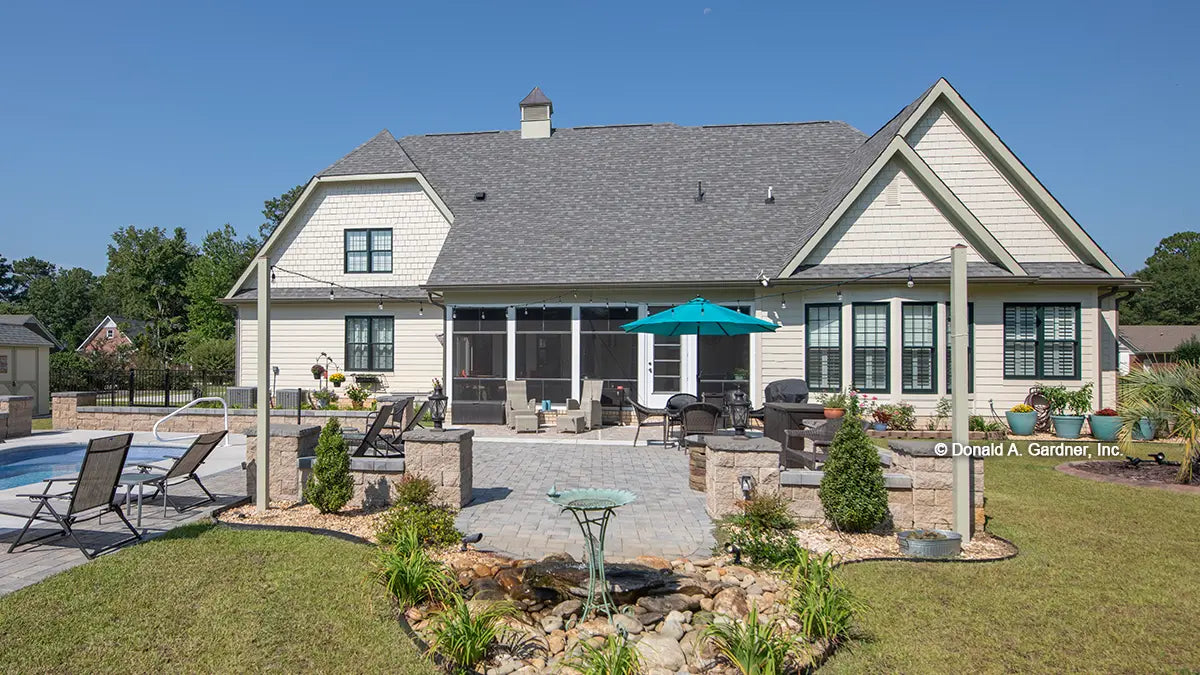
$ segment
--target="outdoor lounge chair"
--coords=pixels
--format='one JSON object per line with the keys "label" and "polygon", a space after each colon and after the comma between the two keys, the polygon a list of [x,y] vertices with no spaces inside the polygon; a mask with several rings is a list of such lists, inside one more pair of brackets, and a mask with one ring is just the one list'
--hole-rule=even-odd
{"label": "outdoor lounge chair", "polygon": [[358,443],[350,455],[356,457],[370,456],[393,457],[403,457],[403,442],[383,435],[383,431],[393,416],[394,404],[389,402],[380,405],[374,418],[368,418],[370,423],[365,433],[347,433],[342,436],[350,443]]}
{"label": "outdoor lounge chair", "polygon": [[633,443],[635,447],[642,427],[664,427],[664,443],[665,441],[665,430],[667,423],[667,413],[666,409],[660,408],[650,408],[641,404],[635,400],[631,398],[629,402],[635,414],[637,426]]}
{"label": "outdoor lounge chair", "polygon": [[[188,508],[215,501],[215,497],[203,484],[195,472],[227,435],[227,429],[199,435],[181,456],[165,456],[176,461],[167,470],[153,465],[141,464],[134,465],[143,473],[164,472],[148,478],[141,484],[154,487],[163,497],[163,514],[166,515],[168,503],[178,512],[182,512]],[[182,507],[170,502],[169,486],[182,484],[189,481],[194,482],[206,494],[206,499]],[[140,500],[139,502],[139,519],[140,517]]]}
{"label": "outdoor lounge chair", "polygon": [[515,429],[516,425],[515,412],[538,413],[538,401],[529,398],[527,392],[527,386],[526,381],[512,380],[506,382],[505,422],[508,427]]}
{"label": "outdoor lounge chair", "polygon": [[[20,499],[0,504],[0,513],[28,520],[8,550],[11,554],[19,545],[32,543],[59,536],[69,537],[87,558],[91,559],[103,552],[143,538],[124,515],[120,506],[114,499],[132,440],[132,434],[127,433],[90,440],[78,476],[45,479],[46,487],[42,494],[19,494]],[[87,520],[96,519],[109,512],[115,513],[133,535],[90,551],[77,536],[74,525]],[[51,523],[58,527],[57,531],[26,540],[25,536],[35,521]],[[74,485],[69,492],[50,493],[55,482],[70,482]]]}
{"label": "outdoor lounge chair", "polygon": [[585,426],[589,429],[594,429],[602,426],[603,414],[603,409],[601,400],[604,380],[596,379],[584,379],[582,383],[580,401],[568,400],[567,405],[568,410],[579,410],[584,413]]}

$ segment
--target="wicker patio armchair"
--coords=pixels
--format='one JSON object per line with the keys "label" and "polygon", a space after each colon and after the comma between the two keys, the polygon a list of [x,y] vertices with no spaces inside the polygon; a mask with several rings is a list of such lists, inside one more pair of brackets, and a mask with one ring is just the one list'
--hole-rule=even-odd
{"label": "wicker patio armchair", "polygon": [[640,432],[643,427],[662,427],[664,430],[664,443],[665,441],[665,431],[667,423],[667,412],[665,408],[651,408],[646,406],[631,398],[628,401],[634,412],[637,424],[637,428],[633,444],[636,446]]}
{"label": "wicker patio armchair", "polygon": [[723,416],[720,408],[710,403],[699,402],[688,404],[680,410],[681,439],[685,439],[689,436],[697,435],[702,437],[706,434],[714,434],[718,431]]}

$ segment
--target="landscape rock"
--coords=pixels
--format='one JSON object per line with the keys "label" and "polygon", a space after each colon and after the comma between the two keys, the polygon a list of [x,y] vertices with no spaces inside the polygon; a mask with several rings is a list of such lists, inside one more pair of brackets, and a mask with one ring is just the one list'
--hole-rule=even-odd
{"label": "landscape rock", "polygon": [[664,636],[668,637],[677,642],[683,637],[685,632],[680,621],[673,621],[668,619],[659,627],[659,633]]}
{"label": "landscape rock", "polygon": [[577,613],[582,609],[582,601],[575,599],[570,599],[559,603],[552,608],[549,613],[564,619]]}
{"label": "landscape rock", "polygon": [[648,634],[636,643],[636,648],[639,652],[643,661],[643,664],[648,671],[655,668],[662,668],[675,673],[686,666],[686,658],[677,641],[667,636],[656,634]]}
{"label": "landscape rock", "polygon": [[562,628],[564,622],[562,617],[552,614],[542,618],[540,623],[542,630],[546,633],[552,633]]}
{"label": "landscape rock", "polygon": [[713,599],[713,611],[720,614],[726,614],[732,617],[744,617],[748,610],[747,598],[745,590],[739,587],[728,587],[718,592]]}
{"label": "landscape rock", "polygon": [[641,620],[624,614],[615,614],[612,619],[612,623],[618,630],[622,630],[629,635],[637,635],[643,631],[643,624]]}
{"label": "landscape rock", "polygon": [[656,612],[644,612],[636,617],[642,625],[649,628],[663,620],[664,616],[663,614]]}
{"label": "landscape rock", "polygon": [[670,595],[654,597],[649,596],[640,598],[637,602],[638,606],[645,608],[647,611],[660,613],[665,615],[674,610],[682,611],[699,609],[699,597],[675,593]]}

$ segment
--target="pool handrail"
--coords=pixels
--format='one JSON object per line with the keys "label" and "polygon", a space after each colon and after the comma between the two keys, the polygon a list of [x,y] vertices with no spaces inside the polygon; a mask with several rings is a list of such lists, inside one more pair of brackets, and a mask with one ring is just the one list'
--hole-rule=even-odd
{"label": "pool handrail", "polygon": [[[153,431],[156,440],[164,442],[176,441],[199,436],[201,434],[192,434],[173,439],[165,439],[159,433],[158,429],[160,424],[174,417],[183,411],[201,402],[214,401],[222,403],[224,418],[224,428],[228,433],[229,427],[228,411],[229,409],[228,404],[223,397],[213,396],[196,398],[173,411],[160,419],[154,424]],[[224,446],[230,446],[230,441],[229,435],[227,432],[224,440]]]}

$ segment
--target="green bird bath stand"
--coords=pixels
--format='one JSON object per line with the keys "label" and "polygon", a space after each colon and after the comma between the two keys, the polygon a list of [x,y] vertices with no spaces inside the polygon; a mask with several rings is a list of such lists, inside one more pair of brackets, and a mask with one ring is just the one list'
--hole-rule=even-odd
{"label": "green bird bath stand", "polygon": [[636,495],[628,491],[611,489],[572,489],[560,493],[553,487],[547,500],[571,513],[577,521],[585,539],[584,554],[588,570],[588,580],[587,599],[580,614],[581,620],[586,620],[594,610],[597,615],[602,612],[611,620],[612,616],[618,609],[609,591],[605,575],[604,556],[605,538],[609,521],[617,508],[633,501]]}

